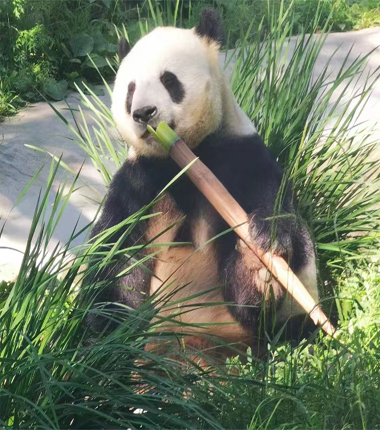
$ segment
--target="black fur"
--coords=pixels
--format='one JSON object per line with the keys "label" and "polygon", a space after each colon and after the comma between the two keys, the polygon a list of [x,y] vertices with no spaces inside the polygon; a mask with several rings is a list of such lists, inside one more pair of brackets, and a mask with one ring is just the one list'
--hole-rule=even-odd
{"label": "black fur", "polygon": [[[224,296],[226,301],[234,304],[229,307],[232,314],[244,327],[254,327],[258,321],[266,322],[266,328],[275,326],[275,316],[284,298],[283,289],[272,276],[268,282],[266,296],[271,297],[271,288],[278,288],[282,295],[274,301],[264,300],[264,293],[252,287],[252,277],[256,266],[261,266],[259,260],[247,249],[249,260],[248,266],[244,260],[241,251],[234,249],[227,259]],[[293,271],[297,273],[307,261],[313,251],[312,244],[304,224],[292,213],[274,228],[277,236],[273,237],[273,227],[261,219],[259,223],[260,229],[255,226],[255,233],[251,237],[262,249],[267,250],[271,249],[278,255],[282,256],[289,264]],[[257,211],[253,211],[255,215],[251,222],[253,226]]]}
{"label": "black fur", "polygon": [[[289,189],[283,193],[282,199],[277,199],[282,177],[282,171],[257,134],[245,137],[231,137],[211,136],[205,139],[195,150],[196,155],[208,166],[251,217],[251,230],[254,237],[265,250],[271,247],[289,261],[291,268],[295,271],[302,267],[310,251],[310,240],[300,221],[296,218]],[[114,177],[109,190],[101,217],[93,229],[92,236],[119,223],[152,201],[162,188],[178,173],[179,169],[171,159],[162,159],[141,157],[133,161],[126,161]],[[241,262],[241,256],[236,249],[237,237],[233,232],[220,237],[216,244],[219,255],[220,271],[225,273],[225,299],[240,306],[231,306],[230,311],[244,326],[251,326],[256,321],[262,309],[263,299],[262,294],[256,289]],[[229,228],[187,177],[183,175],[167,190],[178,208],[187,217],[176,239],[183,241],[193,241],[190,221],[200,216],[210,218],[216,234]],[[114,286],[104,290],[99,300],[114,299],[135,308],[147,297],[150,280],[150,275],[137,269],[117,283],[134,288],[120,290]],[[144,233],[148,225],[144,221],[137,224],[122,246],[127,247],[144,241]],[[275,233],[272,227],[273,223],[266,218],[274,216],[276,199],[280,202],[279,213],[290,215],[281,217],[275,225]],[[97,274],[98,281],[112,277],[112,268]],[[111,242],[117,240],[123,231],[110,238]],[[125,260],[118,264],[129,264]]]}
{"label": "black fur", "polygon": [[222,22],[218,13],[215,9],[210,8],[206,8],[202,10],[200,17],[200,21],[196,27],[196,32],[200,37],[204,37],[210,41],[215,42],[221,45],[224,39],[224,34]]}
{"label": "black fur", "polygon": [[182,84],[178,79],[176,75],[168,71],[165,71],[161,77],[160,80],[167,90],[173,102],[178,104],[182,102],[184,98],[185,94],[185,92],[184,88]]}
{"label": "black fur", "polygon": [[118,53],[119,60],[120,64],[122,60],[127,56],[131,49],[129,44],[125,38],[124,36],[121,36],[118,41],[117,49]]}
{"label": "black fur", "polygon": [[136,87],[136,86],[135,82],[130,82],[128,86],[128,89],[126,103],[126,108],[127,112],[130,116],[131,113],[131,110],[133,97]]}

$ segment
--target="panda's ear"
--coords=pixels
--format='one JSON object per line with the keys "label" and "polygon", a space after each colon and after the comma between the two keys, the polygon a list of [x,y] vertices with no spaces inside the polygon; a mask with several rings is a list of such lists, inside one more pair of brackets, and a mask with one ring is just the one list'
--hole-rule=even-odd
{"label": "panda's ear", "polygon": [[215,42],[222,46],[224,36],[223,25],[219,13],[215,9],[209,8],[204,8],[201,13],[199,22],[195,29],[196,34],[207,39],[211,42]]}
{"label": "panda's ear", "polygon": [[120,64],[130,51],[130,46],[125,37],[123,36],[121,36],[118,41],[117,50]]}

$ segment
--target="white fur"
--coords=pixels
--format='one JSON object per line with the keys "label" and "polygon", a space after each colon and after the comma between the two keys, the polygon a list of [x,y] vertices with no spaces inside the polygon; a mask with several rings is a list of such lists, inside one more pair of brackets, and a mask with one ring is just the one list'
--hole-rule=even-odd
{"label": "white fur", "polygon": [[[238,106],[222,70],[218,63],[218,45],[198,36],[193,29],[181,29],[170,27],[160,27],[143,37],[123,60],[117,73],[113,95],[112,112],[120,133],[127,144],[134,147],[138,154],[161,156],[165,155],[159,144],[150,136],[144,139],[140,138],[146,130],[144,125],[134,121],[132,115],[134,110],[148,105],[157,107],[158,114],[149,122],[154,128],[161,121],[176,123],[175,130],[191,148],[195,147],[209,134],[221,129],[224,134],[243,135],[255,133],[255,128],[249,119]],[[160,80],[161,76],[166,70],[175,74],[184,86],[185,98],[180,104],[174,103]],[[126,102],[129,82],[135,82],[136,86],[132,101],[131,116],[126,111]]]}

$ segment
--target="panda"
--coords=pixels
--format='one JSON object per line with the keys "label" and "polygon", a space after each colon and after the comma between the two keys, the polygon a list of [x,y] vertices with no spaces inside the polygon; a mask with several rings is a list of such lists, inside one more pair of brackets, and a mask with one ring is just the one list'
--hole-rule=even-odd
{"label": "panda", "polygon": [[[195,153],[212,171],[249,215],[251,239],[265,250],[270,250],[285,259],[315,300],[319,301],[317,285],[316,258],[313,244],[305,224],[298,218],[290,183],[279,193],[283,175],[282,170],[258,134],[253,124],[238,105],[217,58],[223,37],[222,24],[216,11],[204,8],[197,26],[191,29],[158,27],[140,39],[131,50],[123,36],[118,42],[118,52],[120,63],[113,90],[112,113],[121,136],[129,148],[128,157],[111,182],[100,217],[92,229],[92,237],[118,224],[152,202],[160,192],[180,171],[162,147],[147,130],[148,124],[154,128],[162,121],[167,122]],[[253,347],[259,335],[262,314],[271,315],[271,324],[283,324],[290,318],[299,326],[306,315],[284,291],[259,260],[233,232],[223,234],[229,227],[186,176],[182,174],[149,211],[158,215],[141,219],[128,234],[122,229],[107,239],[113,243],[122,239],[122,249],[149,242],[150,247],[143,250],[143,256],[159,250],[158,255],[146,262],[144,267],[136,266],[119,278],[115,275],[133,263],[131,258],[121,258],[112,266],[97,272],[97,282],[115,279],[97,295],[96,302],[121,303],[137,310],[150,296],[159,297],[162,293],[177,305],[161,308],[159,317],[167,317],[178,305],[185,310],[175,317],[182,323],[169,326],[172,331],[186,330],[185,343],[196,348],[206,346],[204,339],[217,338],[225,343],[235,343]],[[104,321],[92,315],[89,324],[96,330],[101,329]]]}

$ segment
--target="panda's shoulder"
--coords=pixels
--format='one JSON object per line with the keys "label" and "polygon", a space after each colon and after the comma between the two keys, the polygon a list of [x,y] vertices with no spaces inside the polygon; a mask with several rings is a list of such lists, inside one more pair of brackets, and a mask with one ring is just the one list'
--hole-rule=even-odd
{"label": "panda's shoulder", "polygon": [[140,164],[132,160],[127,159],[122,165],[116,172],[113,177],[109,187],[109,194],[117,194],[127,187],[129,189],[138,188],[143,181],[144,172],[141,168]]}
{"label": "panda's shoulder", "polygon": [[266,146],[258,134],[254,134],[243,136],[230,136],[216,135],[210,136],[203,141],[199,149],[198,155],[210,168],[219,170],[226,166],[231,168],[235,167],[239,169],[236,173],[248,170],[252,172],[256,171],[257,173],[261,172],[269,175],[282,176],[282,169],[271,152]]}
{"label": "panda's shoulder", "polygon": [[173,167],[173,162],[165,159],[152,157],[140,157],[132,159],[127,159],[115,174],[110,185],[110,189],[117,191],[120,189],[140,189],[149,185],[159,185],[169,178],[172,173]]}
{"label": "panda's shoulder", "polygon": [[110,207],[128,212],[138,211],[144,205],[149,203],[155,196],[160,189],[164,181],[160,180],[159,173],[166,170],[157,165],[157,160],[140,158],[142,159],[127,159],[114,175],[108,189],[106,201],[106,207]]}

